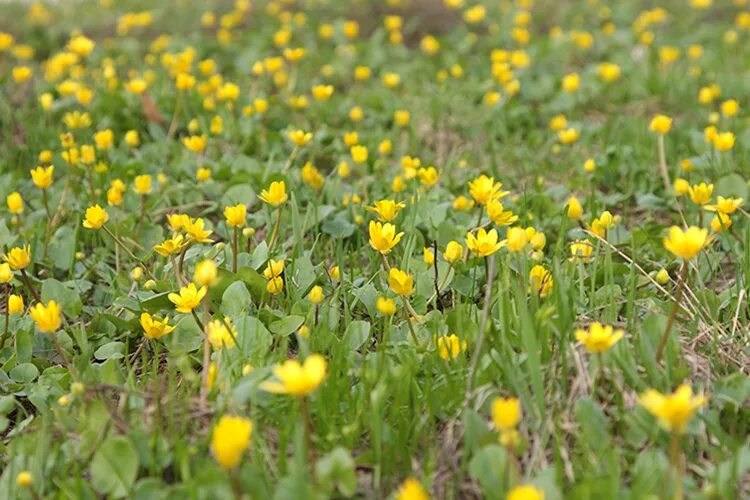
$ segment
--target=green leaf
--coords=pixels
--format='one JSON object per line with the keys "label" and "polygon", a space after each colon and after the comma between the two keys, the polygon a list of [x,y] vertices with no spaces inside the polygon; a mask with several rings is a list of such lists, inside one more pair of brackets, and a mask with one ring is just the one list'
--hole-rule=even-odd
{"label": "green leaf", "polygon": [[344,341],[352,350],[356,350],[362,347],[363,344],[368,340],[370,332],[370,323],[362,320],[355,320],[348,324],[344,336]]}
{"label": "green leaf", "polygon": [[355,463],[348,450],[338,447],[323,457],[316,463],[315,474],[319,484],[330,496],[333,492],[334,488],[340,492],[343,496],[348,497],[352,496],[356,493],[357,487],[357,478],[355,468]]}
{"label": "green leaf", "polygon": [[269,326],[270,331],[279,336],[285,337],[298,330],[300,326],[304,323],[305,318],[297,315],[290,315],[272,323]]}
{"label": "green leaf", "polygon": [[68,226],[62,226],[56,231],[54,236],[50,243],[49,254],[53,262],[58,269],[65,270],[70,269],[74,261],[76,242],[76,232]]}
{"label": "green leaf", "polygon": [[338,216],[325,220],[321,226],[321,230],[325,233],[337,238],[341,239],[350,237],[355,233],[357,226],[345,219],[343,215],[338,215]]}
{"label": "green leaf", "polygon": [[244,353],[249,353],[251,361],[255,364],[262,362],[271,347],[273,340],[272,335],[258,318],[246,316],[239,319],[236,323],[236,327],[238,334],[238,341]]}
{"label": "green leaf", "polygon": [[34,364],[30,363],[21,363],[10,370],[9,374],[12,379],[17,382],[23,384],[31,382],[36,379],[39,374],[39,370]]}
{"label": "green leaf", "polygon": [[90,468],[92,485],[99,493],[118,498],[127,496],[136,478],[139,465],[137,453],[131,442],[126,437],[116,436],[108,439],[103,442],[93,457]]}
{"label": "green leaf", "polygon": [[221,308],[223,314],[231,316],[239,315],[249,309],[252,301],[250,293],[243,281],[236,281],[227,287],[222,297]]}
{"label": "green leaf", "polygon": [[730,174],[720,178],[715,184],[714,193],[715,196],[720,195],[726,198],[727,197],[741,198],[747,200],[750,196],[750,189],[744,178],[738,174]]}
{"label": "green leaf", "polygon": [[183,315],[175,325],[175,330],[166,336],[166,342],[169,347],[170,351],[192,352],[198,349],[202,343],[203,339],[203,333],[196,323],[192,315]]}
{"label": "green leaf", "polygon": [[51,299],[59,303],[64,313],[69,316],[74,318],[79,315],[83,307],[80,296],[79,291],[65,285],[57,280],[51,278],[46,280],[42,283],[41,294],[43,302],[48,303]]}
{"label": "green leaf", "polygon": [[486,498],[491,499],[502,499],[507,487],[505,483],[507,464],[507,453],[505,449],[496,444],[492,444],[483,448],[474,456],[469,464],[469,474],[479,482]]}
{"label": "green leaf", "polygon": [[94,356],[97,360],[118,359],[124,357],[125,348],[125,344],[122,342],[117,341],[113,342],[110,342],[101,346],[100,348],[95,351]]}

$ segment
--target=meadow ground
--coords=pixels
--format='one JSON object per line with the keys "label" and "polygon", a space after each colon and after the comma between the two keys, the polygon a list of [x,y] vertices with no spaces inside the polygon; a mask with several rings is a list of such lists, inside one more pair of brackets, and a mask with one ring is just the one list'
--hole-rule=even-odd
{"label": "meadow ground", "polygon": [[0,487],[2,498],[266,499],[341,498],[445,499],[736,498],[750,497],[750,310],[750,226],[745,208],[750,195],[750,3],[746,0],[573,1],[535,0],[80,1],[51,3],[5,2],[0,6]]}

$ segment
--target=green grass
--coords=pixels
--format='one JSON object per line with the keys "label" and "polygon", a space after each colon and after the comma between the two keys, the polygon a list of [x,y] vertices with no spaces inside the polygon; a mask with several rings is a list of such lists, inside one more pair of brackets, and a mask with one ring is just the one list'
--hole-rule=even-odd
{"label": "green grass", "polygon": [[[750,6],[718,0],[707,10],[690,9],[684,1],[662,0],[667,19],[649,26],[656,40],[642,46],[632,24],[653,2],[534,2],[528,45],[521,46],[511,37],[520,2],[473,2],[487,5],[487,19],[472,25],[438,1],[256,2],[231,30],[231,43],[217,40],[217,25],[202,28],[200,17],[210,7],[218,19],[233,10],[231,2],[115,2],[111,8],[86,0],[76,5],[48,5],[49,23],[33,23],[25,2],[0,5],[0,28],[36,51],[26,62],[10,49],[0,52],[0,197],[20,191],[26,207],[20,218],[0,207],[0,254],[27,243],[31,248],[30,283],[44,301],[60,302],[65,319],[55,337],[70,362],[68,366],[28,313],[34,294],[17,271],[7,289],[23,296],[28,311],[10,316],[7,341],[0,351],[0,489],[9,498],[234,498],[240,493],[248,498],[388,498],[412,475],[436,498],[503,498],[518,483],[534,484],[549,498],[672,498],[677,492],[669,435],[639,403],[637,396],[651,387],[666,394],[685,382],[709,398],[681,438],[681,490],[687,498],[741,498],[750,494],[750,392],[748,334],[749,225],[744,207],[731,215],[732,226],[689,263],[688,284],[661,363],[655,354],[674,304],[680,262],[662,243],[670,225],[709,226],[713,214],[664,188],[650,119],[659,112],[675,118],[665,141],[669,177],[714,184],[713,196],[748,198],[750,32],[735,21]],[[179,288],[174,265],[152,249],[171,235],[167,213],[203,217],[216,243],[193,245],[184,256],[186,277],[203,258],[216,261],[220,278],[196,313],[203,320],[228,318],[236,328],[236,348],[213,350],[216,375],[205,404],[201,399],[205,336],[191,315],[177,313],[167,296]],[[503,182],[505,208],[547,237],[541,255],[502,249],[489,259],[470,255],[449,267],[442,254],[451,239],[464,244],[466,232],[489,219],[479,207],[458,211],[452,204],[481,173]],[[369,242],[367,223],[377,217],[363,207],[388,198],[407,204],[394,221],[403,238],[388,256],[389,264],[413,274],[414,344],[404,306],[388,286],[388,272]],[[311,464],[300,399],[262,391],[276,363],[319,353],[329,362],[326,379],[309,397],[314,458]],[[210,450],[212,428],[226,413],[254,420],[251,443],[235,473],[220,469]],[[95,154],[108,168],[67,164],[60,141],[66,112],[87,111],[92,125],[71,130],[78,146],[92,144],[95,131],[113,129],[115,146]],[[498,396],[519,398],[523,410],[519,445],[512,454],[501,445],[492,421],[492,401]],[[286,22],[293,34],[288,46],[308,49],[301,62],[285,63],[286,83],[253,72],[253,63],[284,54],[272,39]],[[45,61],[64,50],[74,29],[96,41],[94,52],[56,79],[45,79]],[[241,88],[237,102],[207,108],[199,88],[209,80],[197,68],[202,59],[214,58],[219,76]],[[625,337],[600,356],[585,351],[573,331],[597,321],[625,330]],[[531,64],[510,69],[521,90],[514,96],[493,74],[491,55],[494,49],[525,50]],[[392,188],[406,154],[436,167],[441,177],[432,188],[410,179],[401,193]],[[155,278],[130,276],[139,263],[105,233],[82,228],[85,209],[97,202],[108,210],[108,227]],[[241,236],[237,273],[232,270],[232,230],[223,219],[224,206],[245,203],[254,234]],[[180,94],[163,58],[192,47],[196,54],[185,70],[197,77],[197,87]],[[55,169],[47,209],[29,174],[44,149],[52,152]],[[275,180],[285,180],[290,200],[281,206],[279,239],[268,251],[277,212],[256,197]],[[139,319],[143,312],[169,317],[176,330],[157,341],[146,340]],[[263,273],[269,258],[285,259],[284,293],[270,296]],[[704,128],[714,121],[720,131],[734,131],[736,144],[723,154],[704,141]],[[530,291],[528,273],[536,263],[551,271],[555,283],[545,298]],[[434,338],[456,333],[468,346],[455,360],[441,359]],[[581,133],[575,144],[562,145],[548,123],[559,112]],[[151,8],[152,24],[117,35],[116,19]],[[205,154],[190,153],[182,143],[191,122],[209,138]],[[343,135],[354,130],[370,152],[366,164],[354,164]],[[68,78],[94,91],[90,104],[60,94],[59,84]],[[585,228],[606,209],[619,220],[602,240]],[[383,22],[386,15],[403,15],[403,44],[391,44]],[[123,206],[107,206],[107,190],[116,178],[127,184]],[[570,244],[590,240],[594,250],[588,262],[570,260]],[[423,248],[437,246],[437,281],[446,283],[435,303],[435,269],[423,262]],[[326,179],[316,192],[300,176],[309,160]],[[136,75],[148,79],[147,102],[122,87]],[[133,189],[134,177],[152,174],[154,191],[142,199]],[[293,128],[315,133],[312,142],[298,149],[285,136]],[[618,63],[622,75],[606,83],[596,73],[600,62]],[[698,103],[699,88],[717,83],[722,95],[709,105]],[[386,318],[375,307],[378,296],[396,298],[397,314]],[[584,207],[581,222],[566,218],[566,203],[574,194]],[[421,53],[418,42],[429,33],[441,42],[437,55]],[[331,100],[318,102],[310,95],[313,84],[333,85]],[[561,91],[562,76],[579,73],[581,88],[572,94]],[[583,50],[570,40],[573,30],[591,32],[593,46]],[[663,46],[680,47],[680,59],[667,66],[658,57]],[[736,117],[721,116],[720,103],[732,97],[740,102]],[[306,298],[314,285],[322,286],[326,297],[317,310]],[[389,90],[380,81],[387,70],[400,74],[400,86]],[[344,36],[344,21],[358,20],[361,32],[351,41]],[[12,67],[32,67],[32,79],[14,82]],[[243,113],[257,98],[268,100],[267,113]],[[24,469],[33,474],[33,490],[15,484]],[[272,9],[305,14],[304,22],[286,20]],[[373,69],[367,82],[353,78],[359,64]],[[407,126],[394,124],[396,110],[410,111]],[[161,52],[149,47],[163,33],[171,37]],[[48,91],[55,100],[45,112],[37,98]],[[124,144],[129,130],[139,131],[140,146]],[[288,99],[305,95],[309,105],[295,110]],[[215,115],[224,122],[221,134],[208,132]],[[331,40],[318,35],[324,22],[335,27]],[[211,168],[210,180],[197,181],[198,167]],[[365,111],[359,123],[348,117],[354,105]],[[703,47],[700,59],[686,56],[693,43]],[[492,107],[483,101],[490,90],[502,96]],[[394,144],[390,155],[377,152],[385,138]],[[336,175],[341,160],[351,167],[350,177]],[[671,279],[659,285],[655,277],[664,268]],[[597,164],[592,174],[582,168],[589,157]],[[607,20],[615,24],[611,36],[601,31]],[[692,172],[681,170],[682,159],[691,159]],[[464,75],[449,76],[456,63]]]}

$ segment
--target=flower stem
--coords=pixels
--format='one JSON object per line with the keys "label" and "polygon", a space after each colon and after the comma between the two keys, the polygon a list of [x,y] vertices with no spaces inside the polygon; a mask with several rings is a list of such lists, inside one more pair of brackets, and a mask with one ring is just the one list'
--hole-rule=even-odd
{"label": "flower stem", "polygon": [[102,228],[115,242],[119,246],[129,255],[131,259],[138,263],[141,267],[148,275],[150,279],[156,279],[148,268],[143,261],[133,254],[133,252],[113,233],[112,233],[110,229],[103,225]]}
{"label": "flower stem", "polygon": [[239,228],[234,226],[233,241],[233,272],[237,274],[238,265],[238,261],[239,239]]}
{"label": "flower stem", "polygon": [[10,312],[9,310],[9,306],[11,290],[10,284],[6,284],[6,295],[4,319],[4,331],[2,337],[0,340],[0,350],[3,350],[9,331],[9,316]]}
{"label": "flower stem", "polygon": [[[205,409],[207,400],[208,390],[208,380],[210,360],[211,350],[208,334],[203,322],[199,318],[195,310],[191,310],[192,314],[197,324],[200,328],[204,335],[204,345],[202,375],[200,398],[200,406]],[[204,304],[204,317],[208,318],[208,300]]]}
{"label": "flower stem", "polygon": [[678,288],[676,293],[674,305],[667,322],[667,324],[659,345],[656,352],[656,363],[660,362],[669,336],[670,331],[679,309],[685,286],[686,286],[688,266],[686,262],[683,262],[678,280]]}
{"label": "flower stem", "polygon": [[278,236],[280,226],[281,218],[281,209],[279,206],[277,209],[277,215],[275,224],[273,230],[271,240],[269,246],[269,255],[271,255]]}
{"label": "flower stem", "polygon": [[308,401],[306,397],[302,397],[300,401],[301,410],[304,426],[308,456],[311,478],[314,479],[315,463],[316,458],[313,440],[313,424],[309,409]]}
{"label": "flower stem", "polygon": [[670,191],[670,181],[668,169],[666,162],[665,155],[664,135],[659,134],[657,142],[658,146],[659,165],[664,184],[665,194],[668,194]]}
{"label": "flower stem", "polygon": [[21,269],[22,279],[32,295],[37,302],[42,302],[41,297],[31,282],[29,277],[25,269]]}
{"label": "flower stem", "polygon": [[670,460],[674,474],[674,500],[683,500],[682,483],[682,462],[680,448],[680,436],[677,432],[673,432],[671,436],[670,449]]}

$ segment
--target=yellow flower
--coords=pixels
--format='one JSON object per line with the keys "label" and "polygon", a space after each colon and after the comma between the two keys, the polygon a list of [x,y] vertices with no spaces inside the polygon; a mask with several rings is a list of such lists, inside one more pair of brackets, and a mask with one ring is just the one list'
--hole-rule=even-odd
{"label": "yellow flower", "polygon": [[183,145],[190,151],[196,153],[203,153],[205,150],[207,142],[207,137],[204,135],[190,135],[192,136],[182,138]]}
{"label": "yellow flower", "polygon": [[30,263],[30,246],[22,247],[15,247],[3,256],[3,260],[10,265],[11,269],[15,271],[25,269]]}
{"label": "yellow flower", "polygon": [[425,247],[423,249],[423,257],[424,263],[431,267],[434,263],[435,257],[433,253],[432,249]]}
{"label": "yellow flower", "polygon": [[434,166],[429,166],[424,168],[420,168],[417,170],[417,174],[420,180],[421,184],[425,186],[430,187],[434,186],[437,182],[439,178],[439,174],[437,170]]}
{"label": "yellow flower", "polygon": [[95,42],[83,35],[78,35],[71,38],[68,43],[67,48],[72,52],[79,56],[84,57],[88,56],[93,50],[95,46]]}
{"label": "yellow flower", "polygon": [[274,295],[282,292],[284,287],[284,282],[282,276],[277,276],[268,280],[266,287],[266,289],[270,294]]}
{"label": "yellow flower", "polygon": [[242,227],[246,224],[246,206],[243,204],[237,204],[239,205],[225,207],[224,211],[224,215],[228,226],[237,228]]}
{"label": "yellow flower", "polygon": [[97,204],[93,206],[88,208],[87,207],[85,214],[85,218],[83,222],[83,226],[89,229],[100,229],[107,222],[109,218],[106,210]]}
{"label": "yellow flower", "polygon": [[395,500],[428,500],[430,499],[429,495],[419,481],[415,478],[409,477],[401,484],[395,495]]}
{"label": "yellow flower", "polygon": [[620,76],[621,72],[620,68],[617,64],[606,62],[600,64],[597,68],[597,73],[601,79],[607,82],[611,82],[617,80]]}
{"label": "yellow flower", "polygon": [[689,182],[685,179],[681,178],[676,178],[674,182],[674,188],[676,196],[681,196],[690,192],[690,186]]}
{"label": "yellow flower", "polygon": [[549,123],[549,129],[554,132],[559,132],[563,130],[567,127],[567,119],[563,114],[558,114],[551,119]]}
{"label": "yellow flower", "polygon": [[672,118],[665,115],[657,114],[659,115],[654,116],[649,125],[649,129],[650,131],[660,135],[664,135],[670,131],[672,124]]}
{"label": "yellow flower", "polygon": [[607,231],[615,227],[615,219],[609,211],[605,211],[598,217],[593,220],[590,228],[593,233],[602,238],[606,237]]}
{"label": "yellow flower", "polygon": [[486,207],[488,215],[495,224],[499,226],[507,226],[517,221],[518,217],[509,210],[504,210],[503,204],[497,200],[491,200],[487,202]]}
{"label": "yellow flower", "polygon": [[130,130],[126,132],[124,138],[126,144],[131,147],[137,147],[140,143],[139,133],[135,130]]}
{"label": "yellow flower", "polygon": [[389,272],[389,276],[388,280],[390,288],[397,294],[401,296],[406,296],[411,294],[413,290],[414,281],[411,275],[396,268],[391,268]]}
{"label": "yellow flower", "polygon": [[114,140],[114,135],[112,129],[104,129],[106,130],[99,131],[94,134],[94,141],[97,149],[102,150],[110,149],[112,147]]}
{"label": "yellow flower", "polygon": [[169,320],[166,316],[161,322],[158,318],[152,317],[149,313],[143,312],[140,317],[140,323],[144,331],[145,336],[150,339],[158,339],[171,332],[176,328],[169,325]]}
{"label": "yellow flower", "polygon": [[366,210],[376,213],[381,222],[391,222],[397,215],[400,210],[405,207],[405,204],[401,202],[396,202],[392,200],[380,200],[374,202],[374,206],[365,206]]}
{"label": "yellow flower", "polygon": [[716,204],[705,206],[706,210],[713,211],[725,214],[732,214],[743,204],[744,200],[741,198],[731,198],[733,197],[726,198],[718,196]]}
{"label": "yellow flower", "polygon": [[180,288],[179,293],[170,293],[168,296],[169,300],[176,306],[176,312],[189,313],[199,306],[201,301],[207,293],[207,286],[202,286],[199,290],[194,283],[191,283],[184,287]]}
{"label": "yellow flower", "polygon": [[597,322],[595,322],[590,325],[588,330],[578,329],[575,332],[576,339],[583,344],[588,352],[602,352],[609,349],[623,337],[624,333],[622,330],[614,330],[612,326],[607,325],[603,325]]}
{"label": "yellow flower", "polygon": [[565,75],[562,80],[562,87],[565,92],[571,93],[577,91],[580,85],[580,76],[576,73],[570,73],[572,74]]}
{"label": "yellow flower", "polygon": [[176,254],[183,248],[184,244],[184,239],[182,235],[178,234],[169,239],[165,240],[160,244],[154,246],[154,250],[160,255],[165,257]]}
{"label": "yellow flower", "polygon": [[20,83],[24,82],[30,79],[33,74],[33,70],[30,67],[23,65],[19,66],[12,67],[12,76],[15,82]]}
{"label": "yellow flower", "polygon": [[579,200],[574,196],[569,198],[567,205],[567,217],[573,220],[578,220],[581,218],[583,210],[582,206]]}
{"label": "yellow flower", "polygon": [[306,396],[313,392],[323,381],[325,377],[327,368],[327,363],[323,356],[316,354],[312,354],[305,359],[303,365],[297,360],[288,360],[281,364],[277,364],[272,370],[277,381],[265,381],[260,386],[261,389],[269,392],[280,394],[287,394],[300,397]]}
{"label": "yellow flower", "polygon": [[734,99],[730,99],[721,103],[721,112],[723,116],[728,117],[733,117],[737,115],[739,111],[739,103]]}
{"label": "yellow flower", "polygon": [[702,183],[697,185],[691,186],[689,190],[690,197],[692,202],[698,205],[703,205],[707,204],[710,200],[712,195],[713,189],[713,184]]}
{"label": "yellow flower", "polygon": [[577,240],[571,244],[570,248],[572,260],[580,260],[585,262],[589,261],[593,252],[593,245],[589,241],[585,240]]}
{"label": "yellow flower", "polygon": [[220,466],[225,469],[232,469],[240,463],[242,456],[249,446],[253,428],[253,424],[251,420],[245,418],[223,415],[212,431],[211,440],[211,451]]}
{"label": "yellow flower", "polygon": [[541,265],[536,265],[530,270],[529,279],[530,289],[540,297],[547,297],[553,286],[553,279],[550,271],[545,268]]}
{"label": "yellow flower", "polygon": [[355,145],[350,148],[350,153],[355,164],[363,164],[367,162],[368,156],[368,150],[366,146],[360,145]]}
{"label": "yellow flower", "polygon": [[313,138],[313,134],[310,132],[305,132],[302,130],[292,130],[287,132],[287,138],[298,147],[302,147],[306,145]]}
{"label": "yellow flower", "polygon": [[145,174],[134,177],[134,188],[135,192],[141,195],[146,195],[152,193],[152,179],[151,175]]}
{"label": "yellow flower", "polygon": [[273,181],[267,190],[263,190],[258,197],[266,203],[274,207],[278,207],[289,199],[286,190],[285,181]]}
{"label": "yellow flower", "polygon": [[506,500],[544,500],[544,492],[541,490],[531,485],[520,485],[512,488],[506,496]]}
{"label": "yellow flower", "polygon": [[515,429],[518,425],[522,416],[522,410],[520,402],[517,398],[504,398],[500,397],[495,399],[492,404],[492,417],[494,425],[501,431],[505,431]]}
{"label": "yellow flower", "polygon": [[20,487],[27,488],[33,485],[33,477],[31,473],[26,470],[22,470],[24,471],[19,472],[16,478],[16,484]]}
{"label": "yellow flower", "polygon": [[384,224],[379,222],[370,221],[369,226],[370,245],[375,250],[384,255],[390,252],[401,239],[404,233],[402,232],[396,234],[396,227],[388,222]]}
{"label": "yellow flower", "polygon": [[210,179],[211,177],[211,169],[207,167],[201,167],[196,170],[196,177],[199,182],[204,182]]}
{"label": "yellow flower", "polygon": [[385,316],[392,316],[396,311],[396,305],[393,299],[388,298],[381,296],[376,300],[376,308],[379,313]]}
{"label": "yellow flower", "polygon": [[196,265],[194,273],[194,281],[200,286],[212,287],[218,280],[218,272],[216,264],[212,259],[204,259]]}
{"label": "yellow flower", "polygon": [[301,174],[302,180],[312,188],[316,190],[321,189],[324,184],[325,179],[317,168],[308,161],[302,169]]}
{"label": "yellow flower", "polygon": [[712,241],[706,229],[691,226],[685,231],[676,226],[672,226],[669,230],[669,236],[663,240],[665,248],[675,255],[685,260],[689,260],[697,256],[700,251]]}
{"label": "yellow flower", "polygon": [[460,195],[454,199],[452,206],[454,210],[463,211],[467,211],[474,207],[475,201],[462,195]]}
{"label": "yellow flower", "polygon": [[207,326],[207,333],[208,339],[212,347],[216,350],[224,348],[231,349],[235,347],[238,335],[236,329],[233,327],[229,318],[224,318],[224,321],[216,320],[209,322]]}
{"label": "yellow flower", "polygon": [[463,247],[459,242],[455,241],[450,241],[447,245],[443,256],[447,262],[453,263],[457,261],[462,258],[463,252]]}
{"label": "yellow flower", "polygon": [[189,239],[195,242],[202,243],[211,243],[213,240],[209,237],[213,231],[204,229],[204,222],[202,218],[192,219],[188,218],[183,227],[187,234]]}
{"label": "yellow flower", "polygon": [[285,262],[283,259],[278,261],[270,258],[263,273],[265,278],[270,280],[271,279],[278,276],[281,276],[284,270],[285,266]]}
{"label": "yellow flower", "polygon": [[59,305],[55,300],[50,300],[46,306],[42,303],[38,303],[30,309],[30,314],[37,326],[38,330],[44,333],[55,333],[59,328],[61,324],[61,310]]}
{"label": "yellow flower", "polygon": [[699,409],[706,404],[707,398],[702,394],[693,395],[692,388],[686,384],[681,384],[673,394],[662,394],[652,388],[639,396],[640,404],[648,411],[657,418],[662,426],[671,432],[680,434],[684,431],[688,423]]}
{"label": "yellow flower", "polygon": [[558,132],[558,138],[562,144],[566,145],[575,143],[580,137],[580,133],[577,129],[573,128],[567,128]]}
{"label": "yellow flower", "polygon": [[320,101],[326,101],[332,96],[334,89],[332,85],[316,85],[312,87],[311,92],[315,100]]}
{"label": "yellow flower", "polygon": [[480,228],[475,236],[473,233],[467,233],[466,238],[467,247],[476,255],[480,257],[486,257],[498,251],[506,242],[498,242],[498,234],[496,230],[492,228],[488,233],[484,228]]}
{"label": "yellow flower", "polygon": [[720,132],[715,135],[712,141],[714,146],[718,151],[723,152],[731,150],[733,148],[735,141],[735,136],[733,132]]}
{"label": "yellow flower", "polygon": [[712,219],[710,224],[713,231],[717,233],[722,232],[732,226],[732,221],[730,217],[726,213],[718,212]]}
{"label": "yellow flower", "polygon": [[10,282],[13,278],[13,274],[10,265],[6,262],[0,264],[0,284],[5,284]]}
{"label": "yellow flower", "polygon": [[497,200],[508,194],[508,192],[501,191],[502,184],[485,175],[481,175],[481,176],[473,180],[468,183],[471,196],[480,204],[485,205],[492,200]]}
{"label": "yellow flower", "polygon": [[460,338],[454,334],[444,336],[436,337],[436,343],[440,357],[444,360],[449,361],[458,357],[460,353],[466,350],[468,341],[459,339]]}
{"label": "yellow flower", "polygon": [[10,294],[8,302],[8,310],[10,314],[22,314],[25,308],[24,303],[23,297],[15,294]]}
{"label": "yellow flower", "polygon": [[15,214],[22,214],[24,210],[24,203],[21,194],[17,192],[13,192],[6,197],[6,201],[9,212]]}
{"label": "yellow flower", "polygon": [[410,115],[409,111],[405,110],[398,110],[394,112],[393,120],[396,124],[401,127],[405,126],[409,123],[410,119]]}
{"label": "yellow flower", "polygon": [[527,233],[523,228],[519,227],[512,227],[507,230],[505,244],[510,252],[519,252],[523,251],[526,246],[528,242],[528,237]]}
{"label": "yellow flower", "polygon": [[312,303],[316,305],[322,303],[325,298],[324,292],[322,287],[316,284],[311,290],[308,295],[308,300]]}
{"label": "yellow flower", "polygon": [[32,180],[34,184],[37,188],[45,190],[49,188],[52,184],[54,170],[55,166],[51,166],[45,167],[39,166],[35,169],[31,170],[31,174]]}

